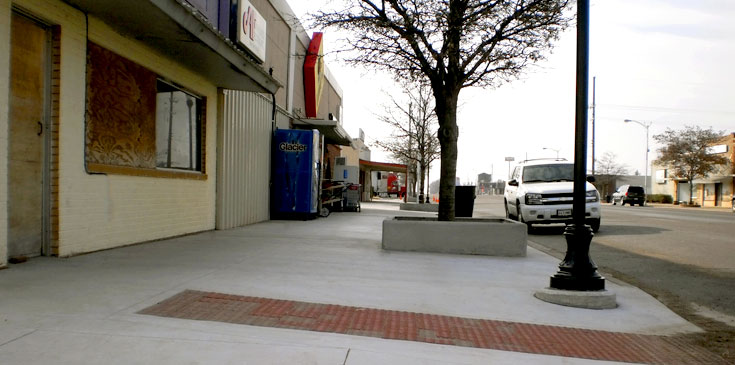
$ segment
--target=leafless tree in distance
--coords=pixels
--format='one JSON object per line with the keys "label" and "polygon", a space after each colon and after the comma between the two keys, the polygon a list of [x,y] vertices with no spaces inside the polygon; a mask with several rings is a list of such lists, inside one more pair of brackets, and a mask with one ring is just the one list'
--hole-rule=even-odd
{"label": "leafless tree in distance", "polygon": [[427,85],[414,83],[405,83],[403,91],[406,100],[399,100],[393,95],[389,95],[390,105],[385,106],[384,113],[378,115],[378,119],[390,127],[392,132],[387,140],[373,142],[376,146],[388,152],[396,159],[412,166],[415,174],[418,166],[419,193],[424,194],[426,175],[429,169],[430,164],[438,158],[440,154],[439,142],[437,136],[437,120],[434,108],[434,102],[430,89]]}
{"label": "leafless tree in distance", "polygon": [[600,186],[601,194],[604,196],[610,195],[615,187],[614,184],[618,177],[628,174],[629,169],[626,165],[618,163],[618,158],[616,154],[608,151],[607,150],[597,162],[597,168],[595,172],[596,185]]}

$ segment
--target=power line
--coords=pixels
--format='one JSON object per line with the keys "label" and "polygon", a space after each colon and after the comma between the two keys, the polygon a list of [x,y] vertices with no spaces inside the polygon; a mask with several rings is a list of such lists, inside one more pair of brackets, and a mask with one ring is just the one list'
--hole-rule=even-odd
{"label": "power line", "polygon": [[653,106],[649,106],[612,104],[598,104],[599,107],[605,107],[613,109],[623,109],[630,110],[647,111],[670,112],[698,113],[715,114],[731,115],[735,115],[735,111],[714,110],[700,109],[674,108]]}

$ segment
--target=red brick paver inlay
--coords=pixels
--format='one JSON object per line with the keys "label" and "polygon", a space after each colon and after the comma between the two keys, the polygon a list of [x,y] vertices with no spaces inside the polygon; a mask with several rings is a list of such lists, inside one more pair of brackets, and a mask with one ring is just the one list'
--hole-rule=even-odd
{"label": "red brick paver inlay", "polygon": [[711,353],[680,338],[622,333],[479,319],[303,302],[194,291],[187,290],[139,312],[144,314],[185,319],[203,320],[259,326],[315,331],[478,348],[600,360],[657,364],[683,364],[722,363],[722,359]]}

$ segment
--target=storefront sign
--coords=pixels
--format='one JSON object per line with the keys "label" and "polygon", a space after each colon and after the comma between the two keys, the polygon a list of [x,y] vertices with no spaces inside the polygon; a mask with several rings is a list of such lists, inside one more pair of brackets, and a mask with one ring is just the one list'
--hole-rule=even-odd
{"label": "storefront sign", "polygon": [[708,155],[709,154],[715,154],[726,153],[728,149],[727,150],[727,145],[715,145],[717,146],[712,146],[707,148]]}
{"label": "storefront sign", "polygon": [[325,70],[323,56],[323,33],[319,32],[315,32],[309,45],[304,64],[305,107],[307,118],[315,118],[317,117],[324,81],[324,74]]}
{"label": "storefront sign", "polygon": [[266,21],[250,2],[246,0],[240,0],[238,4],[237,39],[238,44],[246,48],[259,62],[263,62],[265,58],[266,46]]}

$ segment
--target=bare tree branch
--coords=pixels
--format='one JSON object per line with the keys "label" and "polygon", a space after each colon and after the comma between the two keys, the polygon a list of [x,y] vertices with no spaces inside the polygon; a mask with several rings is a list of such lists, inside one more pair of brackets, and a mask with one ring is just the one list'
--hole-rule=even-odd
{"label": "bare tree branch", "polygon": [[596,180],[595,184],[603,196],[611,195],[615,188],[614,183],[618,177],[628,174],[629,169],[626,165],[618,163],[618,159],[617,155],[611,152],[605,152],[600,159],[597,160],[597,168],[595,176]]}
{"label": "bare tree branch", "polygon": [[428,86],[406,83],[403,90],[403,96],[408,100],[400,100],[394,95],[390,95],[390,105],[386,106],[383,114],[377,116],[379,120],[385,123],[393,130],[389,139],[382,141],[375,141],[374,145],[390,153],[392,158],[413,167],[414,174],[417,166],[421,169],[417,178],[420,183],[419,191],[423,192],[425,188],[425,173],[429,168],[432,162],[438,158],[440,153],[439,144],[436,134],[437,122],[432,96]]}
{"label": "bare tree branch", "polygon": [[567,13],[573,0],[342,0],[340,10],[320,11],[314,14],[314,26],[343,29],[350,33],[342,50],[347,63],[390,71],[397,80],[416,81],[429,84],[435,101],[434,110],[438,123],[438,141],[441,147],[440,220],[452,220],[454,216],[454,188],[456,172],[458,128],[457,123],[457,108],[460,90],[466,87],[497,87],[518,78],[528,66],[544,59],[544,54],[552,48],[560,33],[570,25],[573,17]]}

